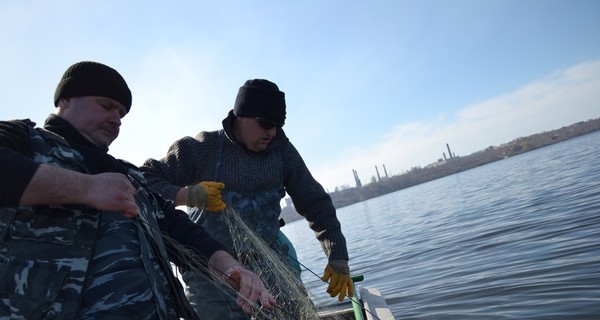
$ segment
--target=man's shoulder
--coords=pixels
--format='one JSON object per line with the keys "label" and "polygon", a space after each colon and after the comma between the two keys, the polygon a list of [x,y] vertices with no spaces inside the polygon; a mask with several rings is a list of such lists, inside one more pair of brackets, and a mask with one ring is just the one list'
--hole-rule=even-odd
{"label": "man's shoulder", "polygon": [[172,148],[179,149],[192,149],[196,150],[209,148],[214,149],[216,144],[218,135],[218,131],[202,131],[193,137],[191,136],[186,136],[179,139],[172,145]]}
{"label": "man's shoulder", "polygon": [[174,142],[169,149],[169,153],[184,154],[195,154],[207,152],[211,153],[215,150],[218,132],[206,131],[202,131],[194,137],[188,136],[183,137]]}
{"label": "man's shoulder", "polygon": [[139,167],[128,161],[123,159],[117,159],[124,167],[131,170],[135,170],[140,171]]}
{"label": "man's shoulder", "polygon": [[193,139],[197,141],[198,142],[204,143],[208,142],[212,142],[216,141],[218,135],[220,130],[216,130],[212,131],[202,131],[197,134]]}
{"label": "man's shoulder", "polygon": [[18,120],[0,121],[0,137],[3,142],[9,143],[20,140],[22,141],[26,140],[31,139],[33,133],[36,128],[36,124],[32,121],[28,119],[20,119]]}
{"label": "man's shoulder", "polygon": [[34,122],[29,119],[17,119],[13,120],[10,120],[0,121],[0,128],[3,130],[13,130],[11,131],[20,130],[26,130],[28,131],[36,126],[36,123]]}

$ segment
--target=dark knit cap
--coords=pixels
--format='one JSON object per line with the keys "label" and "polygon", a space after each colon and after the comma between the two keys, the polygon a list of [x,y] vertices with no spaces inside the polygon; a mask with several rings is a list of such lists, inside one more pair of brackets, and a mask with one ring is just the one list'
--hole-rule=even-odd
{"label": "dark knit cap", "polygon": [[286,115],[286,108],[284,92],[280,91],[276,84],[267,80],[261,79],[253,79],[245,82],[243,86],[239,89],[235,102],[233,110],[233,114],[238,117],[259,117],[267,120],[278,126],[284,126]]}
{"label": "dark knit cap", "polygon": [[67,69],[61,79],[56,89],[54,97],[54,104],[58,107],[58,103],[61,98],[67,98],[89,96],[99,96],[113,99],[123,104],[128,113],[132,103],[132,96],[127,84],[123,78],[117,71],[112,68],[100,63],[89,61],[83,61],[74,64]]}

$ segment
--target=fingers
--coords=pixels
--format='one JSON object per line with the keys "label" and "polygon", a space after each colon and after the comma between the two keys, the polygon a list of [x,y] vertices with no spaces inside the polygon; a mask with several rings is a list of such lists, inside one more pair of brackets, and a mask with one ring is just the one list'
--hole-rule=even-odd
{"label": "fingers", "polygon": [[332,268],[328,265],[325,270],[324,274],[321,278],[322,281],[327,282],[329,281],[328,286],[326,292],[332,297],[338,296],[338,300],[341,301],[347,296],[352,297],[354,293],[352,285],[352,281],[348,274],[340,274],[332,271]]}
{"label": "fingers", "polygon": [[203,181],[197,184],[203,189],[207,199],[205,207],[210,211],[215,211],[215,212],[224,210],[226,207],[225,203],[222,200],[221,191],[224,187],[224,183],[219,182],[207,181]]}
{"label": "fingers", "polygon": [[253,304],[257,297],[252,298],[252,287],[250,286],[242,285],[238,294],[237,301],[237,305],[242,309],[244,313],[248,314],[252,312],[253,306]]}
{"label": "fingers", "polygon": [[215,192],[220,193],[220,190],[224,188],[224,183],[219,182],[207,181],[203,181],[198,184],[201,186],[208,192],[210,189],[210,192]]}
{"label": "fingers", "polygon": [[129,219],[134,218],[138,215],[137,206],[136,206],[132,209],[133,208],[126,209],[122,211],[121,211],[124,216]]}
{"label": "fingers", "polygon": [[347,291],[347,287],[346,285],[342,285],[339,292],[338,301],[344,301],[342,300],[346,297]]}
{"label": "fingers", "polygon": [[261,294],[262,284],[258,278],[258,277],[248,274],[241,278],[242,282],[240,283],[241,287],[239,292],[237,301],[239,306],[241,307],[244,313],[248,314],[252,312],[253,304],[255,304]]}
{"label": "fingers", "polygon": [[122,211],[123,215],[129,219],[136,217],[138,214],[138,208],[137,204],[135,200],[136,189],[132,187],[127,194],[127,197],[125,201],[124,200],[125,207]]}
{"label": "fingers", "polygon": [[251,313],[253,308],[252,303],[240,294],[239,296],[238,294],[237,303],[238,307],[240,307],[245,314],[249,314]]}
{"label": "fingers", "polygon": [[219,192],[217,195],[208,197],[208,202],[206,206],[207,209],[211,211],[215,211],[215,212],[224,210],[226,208],[226,204],[222,201],[221,195]]}
{"label": "fingers", "polygon": [[226,204],[220,200],[214,200],[212,201],[208,201],[210,202],[206,205],[206,209],[210,211],[216,212],[224,210],[226,208]]}
{"label": "fingers", "polygon": [[348,296],[350,297],[354,297],[354,288],[352,282],[352,280],[350,279],[348,279],[347,284],[346,283],[348,290]]}
{"label": "fingers", "polygon": [[137,191],[131,183],[128,178],[121,174],[122,178],[121,181],[124,183],[123,188],[125,189],[123,192],[123,196],[121,200],[122,202],[122,207],[119,211],[127,218],[133,218],[137,216],[138,212],[138,208],[137,204],[135,200],[135,195]]}
{"label": "fingers", "polygon": [[267,291],[259,277],[255,274],[243,268],[234,268],[229,275],[230,279],[239,285],[239,289],[237,301],[237,305],[242,309],[244,313],[248,314],[252,313],[253,308],[256,306],[257,301],[260,302],[261,306],[268,309],[277,304],[274,297]]}
{"label": "fingers", "polygon": [[88,199],[86,203],[100,210],[109,211],[122,212],[127,218],[135,217],[138,212],[138,208],[135,199],[136,190],[130,180],[124,175],[120,173],[107,172],[91,176],[90,183],[86,190]]}
{"label": "fingers", "polygon": [[348,283],[337,281],[339,282],[335,283],[333,288],[327,290],[331,297],[335,297],[337,295],[340,302],[345,298],[348,292],[349,288]]}
{"label": "fingers", "polygon": [[331,274],[331,270],[329,266],[326,266],[324,273],[324,274],[321,278],[321,279],[323,282],[327,282],[330,278],[332,273]]}
{"label": "fingers", "polygon": [[331,278],[328,289],[332,297],[336,295],[340,290],[341,289],[341,285],[340,276],[336,273],[332,273]]}
{"label": "fingers", "polygon": [[247,276],[243,276],[241,268],[237,267],[233,267],[227,275],[234,286],[234,287],[238,289],[238,296],[236,302],[238,306],[242,309],[244,313],[249,314],[252,310],[252,301],[256,301],[257,295],[252,300],[252,290],[253,284],[251,280]]}
{"label": "fingers", "polygon": [[329,281],[328,286],[326,292],[332,297],[333,297],[339,292],[340,288],[336,288],[340,285],[338,285],[338,280],[339,276],[331,271],[331,267],[328,265],[325,270],[323,277],[321,279],[322,281],[327,282]]}
{"label": "fingers", "polygon": [[261,294],[260,299],[261,305],[266,308],[269,309],[275,306],[276,306],[276,301],[274,297],[265,289]]}
{"label": "fingers", "polygon": [[214,189],[220,190],[224,189],[224,183],[220,182],[214,182],[210,181],[212,182],[208,182],[209,187],[210,186]]}

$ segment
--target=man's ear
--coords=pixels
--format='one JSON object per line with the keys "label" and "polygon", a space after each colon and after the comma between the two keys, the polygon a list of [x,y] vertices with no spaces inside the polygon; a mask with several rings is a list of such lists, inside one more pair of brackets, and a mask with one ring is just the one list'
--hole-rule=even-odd
{"label": "man's ear", "polygon": [[58,102],[57,106],[56,114],[61,115],[62,115],[65,110],[69,109],[70,105],[70,99],[68,98],[61,98]]}
{"label": "man's ear", "polygon": [[68,108],[70,105],[70,99],[68,98],[61,98],[58,103],[58,107],[64,108]]}

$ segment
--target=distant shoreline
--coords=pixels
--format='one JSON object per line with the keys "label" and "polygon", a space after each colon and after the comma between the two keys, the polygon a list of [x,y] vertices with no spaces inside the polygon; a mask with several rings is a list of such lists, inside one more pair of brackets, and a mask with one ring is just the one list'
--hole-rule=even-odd
{"label": "distant shoreline", "polygon": [[[466,156],[457,156],[435,162],[424,167],[416,167],[407,172],[378,180],[358,187],[350,187],[339,190],[336,186],[336,191],[329,193],[336,208],[337,209],[376,197],[414,186],[423,183],[444,177],[507,158],[584,135],[600,130],[600,118],[575,123],[562,128],[515,139],[499,146],[491,146],[485,149]],[[281,218],[287,223],[304,218],[294,210],[293,204],[282,208]]]}

